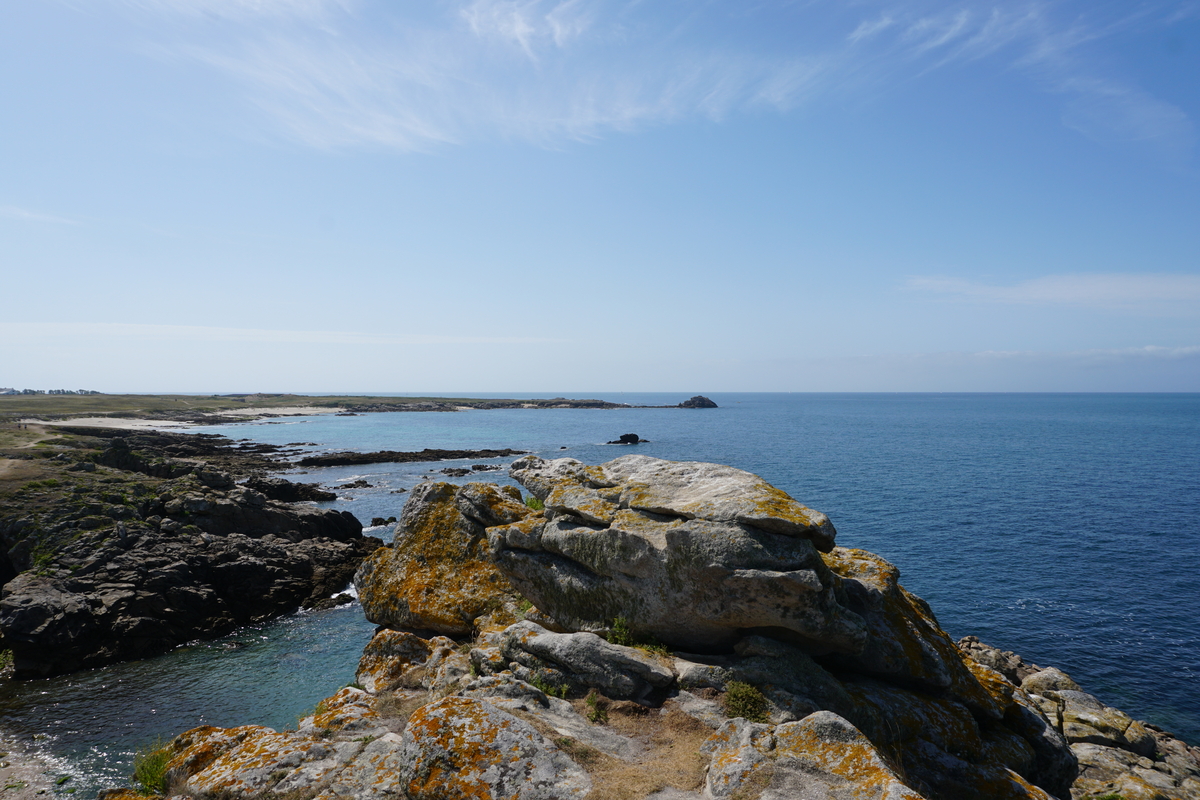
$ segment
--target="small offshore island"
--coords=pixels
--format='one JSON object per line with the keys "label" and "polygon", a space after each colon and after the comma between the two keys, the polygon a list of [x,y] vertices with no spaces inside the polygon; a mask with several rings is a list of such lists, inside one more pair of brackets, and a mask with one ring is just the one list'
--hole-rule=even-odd
{"label": "small offshore island", "polygon": [[[321,487],[273,477],[301,454],[214,435],[13,422],[0,427],[0,540],[4,545],[0,626],[12,678],[57,674],[154,653],[294,609],[341,603],[351,575],[365,614],[379,629],[364,651],[354,683],[327,698],[293,730],[204,727],[185,732],[138,761],[138,789],[113,789],[107,799],[180,795],[207,800],[433,800],[437,798],[656,798],[660,800],[758,798],[1200,800],[1200,750],[1102,703],[1064,674],[968,637],[952,642],[926,603],[900,586],[899,569],[868,551],[838,547],[832,522],[751,473],[720,465],[627,455],[597,466],[506,450],[337,453],[331,463],[513,457],[508,473],[526,490],[486,483],[423,482],[409,492],[390,546],[365,535],[354,516],[304,504],[323,497]],[[182,410],[209,423],[231,403],[248,402],[251,415],[309,406],[260,396]],[[52,412],[49,403],[34,417],[129,414],[132,410],[95,407]]]}

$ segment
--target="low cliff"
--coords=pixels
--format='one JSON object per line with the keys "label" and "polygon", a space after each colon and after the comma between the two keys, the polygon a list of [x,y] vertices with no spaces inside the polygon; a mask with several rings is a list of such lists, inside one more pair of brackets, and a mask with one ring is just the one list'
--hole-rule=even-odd
{"label": "low cliff", "polygon": [[872,798],[896,800],[1200,799],[1200,751],[1089,696],[1060,670],[1039,667],[971,638],[951,642],[927,604],[901,587],[897,568],[869,552],[838,547],[832,522],[755,476],[728,467],[627,456],[599,466],[529,456],[514,463],[510,472],[537,500],[522,504],[518,492],[484,484],[426,484],[413,491],[397,526],[394,546],[376,551],[362,566],[355,580],[368,617],[382,626],[364,652],[355,683],[325,701],[294,730],[199,728],[177,737],[160,753],[164,771],[149,781],[151,791],[215,800],[276,796],[413,800],[440,798]]}

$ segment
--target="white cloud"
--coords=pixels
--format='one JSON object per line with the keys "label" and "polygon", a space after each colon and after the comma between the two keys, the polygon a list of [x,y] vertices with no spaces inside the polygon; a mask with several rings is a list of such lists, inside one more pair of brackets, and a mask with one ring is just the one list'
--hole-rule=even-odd
{"label": "white cloud", "polygon": [[[999,67],[1025,69],[1044,89],[1065,94],[1064,123],[1094,138],[1163,143],[1176,154],[1188,151],[1195,136],[1184,112],[1119,77],[1096,75],[1081,54],[1084,46],[1138,27],[1167,25],[1179,4],[1153,0],[1124,15],[1102,9],[1077,15],[1071,4],[1039,0],[998,5],[977,0],[900,0],[862,5],[832,2],[736,4],[732,2],[646,4],[635,0],[455,0],[415,7],[376,0],[110,0],[152,13],[179,17],[182,41],[159,42],[163,56],[184,54],[231,76],[289,135],[315,147],[373,146],[418,151],[439,143],[514,137],[549,144],[699,116],[717,119],[763,104],[782,110],[862,84],[885,84],[967,61],[995,58]],[[807,29],[835,28],[844,22],[845,37],[826,41],[805,38]],[[798,35],[767,44],[754,30],[794,29]]]}
{"label": "white cloud", "polygon": [[1063,305],[1127,311],[1157,315],[1200,315],[1200,276],[1180,274],[1074,274],[1042,277],[1007,286],[991,285],[955,278],[911,277],[906,284],[909,289],[932,293],[952,299],[1005,303]]}
{"label": "white cloud", "polygon": [[264,19],[295,18],[310,20],[322,19],[333,13],[348,11],[354,6],[353,0],[123,0],[127,5],[145,12],[203,18],[202,17],[260,21]]}
{"label": "white cloud", "polygon": [[0,206],[0,217],[4,217],[21,221],[75,225],[79,224],[76,221],[52,215],[28,210],[12,206]]}
{"label": "white cloud", "polygon": [[19,347],[22,342],[41,342],[48,338],[66,338],[91,342],[140,340],[256,344],[365,345],[447,345],[470,344],[541,344],[563,340],[532,337],[443,335],[435,334],[392,335],[339,331],[307,331],[233,328],[200,326],[117,323],[24,323],[0,322],[0,339]]}

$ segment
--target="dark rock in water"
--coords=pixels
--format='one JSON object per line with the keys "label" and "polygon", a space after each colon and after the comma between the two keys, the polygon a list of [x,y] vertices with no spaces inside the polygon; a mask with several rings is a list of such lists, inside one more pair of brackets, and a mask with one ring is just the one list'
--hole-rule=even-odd
{"label": "dark rock in water", "polygon": [[284,502],[319,501],[328,501],[336,499],[336,494],[322,489],[317,484],[301,483],[296,483],[280,478],[253,477],[244,484],[249,488],[261,493],[269,499]]}
{"label": "dark rock in water", "polygon": [[493,471],[498,471],[503,468],[499,465],[475,464],[471,466],[471,470],[476,472]]}
{"label": "dark rock in water", "polygon": [[642,439],[635,433],[628,433],[620,436],[618,440],[610,441],[607,444],[628,444],[647,443],[649,440]]}
{"label": "dark rock in water", "polygon": [[338,485],[336,488],[341,489],[350,489],[373,488],[373,485],[362,479]]}
{"label": "dark rock in water", "polygon": [[396,490],[392,490],[391,493],[398,494],[406,493],[409,490],[405,488],[401,488]]}
{"label": "dark rock in water", "polygon": [[718,408],[717,404],[709,398],[701,395],[697,395],[684,402],[679,403],[677,407],[682,408]]}
{"label": "dark rock in water", "polygon": [[342,466],[381,463],[413,463],[465,459],[498,458],[519,455],[523,455],[525,451],[508,449],[494,450],[445,450],[427,449],[416,452],[392,451],[382,451],[366,453],[350,452],[342,452],[306,457],[297,462],[301,466]]}
{"label": "dark rock in water", "polygon": [[376,527],[394,523],[398,520],[394,515],[387,518],[377,517],[373,517],[370,524],[371,527]]}
{"label": "dark rock in water", "polygon": [[354,596],[348,593],[341,593],[336,596],[320,600],[310,606],[311,610],[325,610],[337,607],[351,604],[355,600]]}
{"label": "dark rock in water", "polygon": [[464,468],[445,468],[438,471],[441,473],[451,477],[462,477],[471,474],[471,470]]}

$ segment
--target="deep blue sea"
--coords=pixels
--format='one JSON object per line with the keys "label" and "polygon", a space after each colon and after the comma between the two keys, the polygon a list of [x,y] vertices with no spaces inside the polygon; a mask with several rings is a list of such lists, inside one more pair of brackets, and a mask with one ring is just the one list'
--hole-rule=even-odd
{"label": "deep blue sea", "polygon": [[[756,472],[800,501],[829,515],[838,530],[838,543],[879,553],[901,568],[901,583],[930,603],[952,637],[970,635],[1069,673],[1088,691],[1132,714],[1200,743],[1200,394],[710,394],[721,408],[714,409],[517,410],[284,418],[197,430],[277,444],[311,442],[306,451],[513,448],[598,463],[633,452],[674,460],[714,461]],[[199,724],[292,726],[308,708],[352,679],[360,651],[374,630],[356,607],[301,614],[156,658],[50,680],[0,686],[0,729],[34,738],[72,778],[80,797],[129,774],[132,751]],[[292,479],[335,485],[366,479],[373,488],[340,491],[327,505],[351,511],[362,521],[398,514],[406,495],[397,492],[429,478],[466,482],[471,479],[510,482],[504,472],[452,480],[434,472],[452,462],[311,470]],[[589,395],[622,403],[678,403],[685,395]],[[631,447],[602,444],[624,433],[637,433],[651,442]]]}

